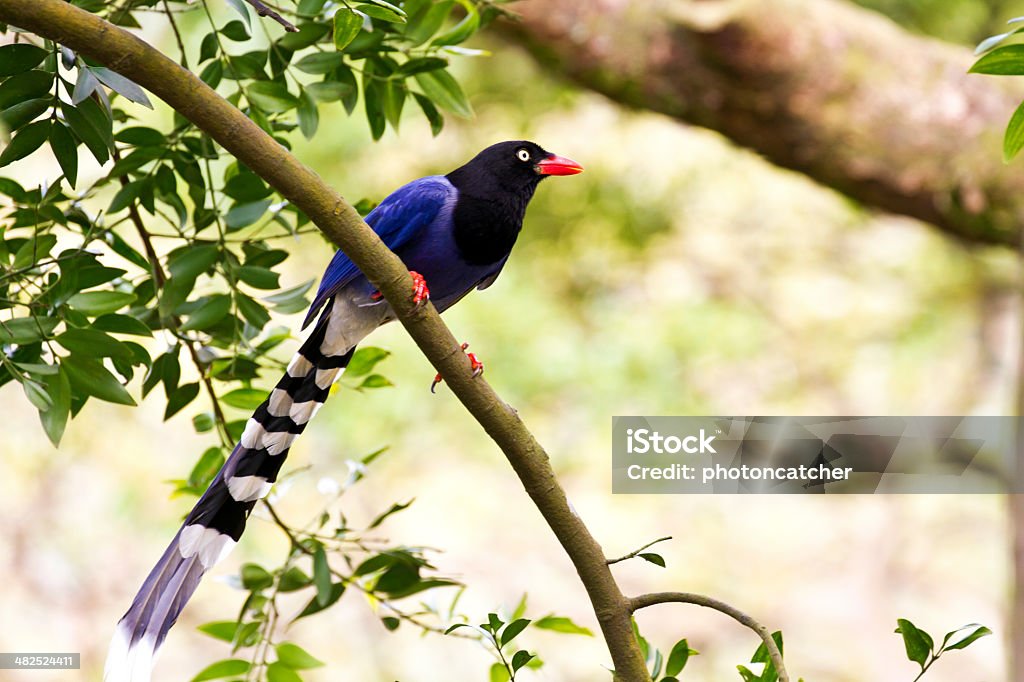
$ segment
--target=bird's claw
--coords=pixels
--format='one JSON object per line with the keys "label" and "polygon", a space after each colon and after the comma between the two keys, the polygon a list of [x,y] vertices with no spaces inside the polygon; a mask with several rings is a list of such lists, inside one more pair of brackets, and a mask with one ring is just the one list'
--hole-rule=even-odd
{"label": "bird's claw", "polygon": [[[484,370],[484,365],[477,357],[474,353],[467,352],[466,355],[470,362],[473,378],[481,375]],[[431,385],[431,393],[434,393],[437,385],[443,381],[442,376],[438,373],[435,377]],[[468,349],[469,343],[463,343],[460,348],[465,352]]]}
{"label": "bird's claw", "polygon": [[[430,294],[424,277],[415,271],[410,271],[409,273],[413,280],[413,298],[414,309],[419,309],[429,299]],[[375,291],[370,295],[370,299],[375,302],[379,301],[383,298],[383,294],[379,291]]]}
{"label": "bird's claw", "polygon": [[430,295],[426,282],[423,276],[413,270],[409,273],[413,280],[413,302],[416,309],[420,308],[429,299]]}

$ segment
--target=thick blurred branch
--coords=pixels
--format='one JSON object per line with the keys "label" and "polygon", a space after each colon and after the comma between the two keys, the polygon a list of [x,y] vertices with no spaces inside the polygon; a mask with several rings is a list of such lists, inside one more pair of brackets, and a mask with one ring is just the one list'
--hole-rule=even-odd
{"label": "thick blurred branch", "polygon": [[512,409],[480,378],[472,376],[467,356],[432,306],[415,307],[410,294],[413,280],[399,259],[389,250],[344,199],[241,112],[188,71],[133,35],[62,0],[0,0],[0,20],[56,41],[124,75],[165,101],[301,209],[331,241],[339,246],[382,293],[419,347],[447,382],[450,388],[505,454],[521,482],[571,560],[589,596],[610,653],[618,681],[631,682],[650,680],[643,657],[632,629],[630,607],[613,577],[600,546],[571,507],[550,465],[547,454]]}
{"label": "thick blurred branch", "polygon": [[683,122],[715,130],[782,167],[796,170],[871,207],[924,220],[969,241],[1015,245],[1024,211],[1024,174],[1001,163],[1001,132],[1024,93],[1018,82],[966,74],[973,60],[970,50],[913,35],[882,16],[839,0],[779,0],[770,4],[740,0],[659,0],[641,3],[619,0],[593,2],[524,0],[511,6],[523,20],[501,23],[504,34],[525,47],[545,68],[628,106],[660,112]]}

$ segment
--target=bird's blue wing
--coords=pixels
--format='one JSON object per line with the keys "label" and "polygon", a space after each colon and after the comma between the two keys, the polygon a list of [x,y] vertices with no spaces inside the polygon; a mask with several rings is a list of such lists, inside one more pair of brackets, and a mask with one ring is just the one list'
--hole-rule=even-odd
{"label": "bird's blue wing", "polygon": [[[392,193],[365,217],[365,221],[391,250],[397,250],[428,226],[436,217],[447,202],[454,200],[457,192],[452,184],[443,176],[428,176],[411,182]],[[328,300],[360,274],[359,270],[342,250],[335,253],[323,276],[317,293],[302,325],[303,330],[314,319],[321,308]]]}

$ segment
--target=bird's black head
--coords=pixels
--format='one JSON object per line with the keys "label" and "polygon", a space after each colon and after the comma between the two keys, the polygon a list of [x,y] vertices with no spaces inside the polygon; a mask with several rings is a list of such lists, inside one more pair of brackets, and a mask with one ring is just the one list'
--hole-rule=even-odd
{"label": "bird's black head", "polygon": [[458,199],[453,214],[453,230],[456,243],[463,259],[469,264],[487,264],[496,263],[507,257],[520,231],[527,206],[539,182],[548,175],[570,175],[582,172],[582,167],[572,160],[549,153],[535,143],[527,141],[509,141],[493,145],[483,150],[467,163],[446,176],[458,192]]}
{"label": "bird's black head", "polygon": [[462,192],[478,196],[499,193],[507,193],[515,195],[525,195],[528,201],[539,181],[550,175],[570,175],[582,172],[583,168],[574,161],[548,152],[535,143],[528,141],[506,141],[488,147],[463,166],[448,174],[448,179]]}

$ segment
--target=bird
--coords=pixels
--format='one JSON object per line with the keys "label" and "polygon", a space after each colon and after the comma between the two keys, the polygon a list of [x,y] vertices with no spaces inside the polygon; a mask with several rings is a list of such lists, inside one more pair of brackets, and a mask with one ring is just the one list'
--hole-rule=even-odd
{"label": "bird", "polygon": [[[292,444],[329,395],[331,386],[351,359],[358,344],[375,329],[396,317],[375,286],[340,249],[327,266],[301,329],[314,325],[269,396],[254,412],[235,447],[143,583],[127,612],[117,624],[105,665],[104,682],[148,682],[157,651],[205,573],[232,550],[243,533],[248,516],[258,501],[269,493]],[[493,144],[447,175],[432,175],[413,180],[391,193],[365,217],[365,221],[408,268],[413,278],[413,301],[421,306],[428,298],[441,313],[473,290],[490,287],[503,269],[522,228],[527,207],[539,183],[547,177],[582,173],[583,167],[571,159],[550,153],[534,142],[519,140]],[[475,375],[483,365],[469,353]]]}

